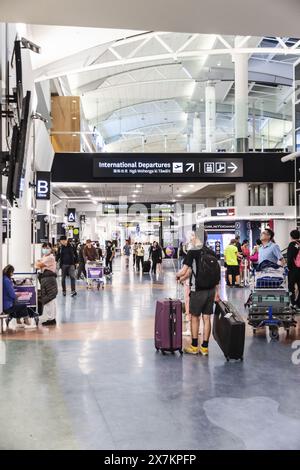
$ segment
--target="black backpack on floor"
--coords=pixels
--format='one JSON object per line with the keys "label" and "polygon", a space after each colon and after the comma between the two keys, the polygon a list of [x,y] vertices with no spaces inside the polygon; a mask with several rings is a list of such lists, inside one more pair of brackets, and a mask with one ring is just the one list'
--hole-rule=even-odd
{"label": "black backpack on floor", "polygon": [[221,272],[219,263],[214,252],[207,247],[203,247],[200,251],[197,261],[197,269],[195,275],[196,286],[196,290],[212,289],[220,283]]}

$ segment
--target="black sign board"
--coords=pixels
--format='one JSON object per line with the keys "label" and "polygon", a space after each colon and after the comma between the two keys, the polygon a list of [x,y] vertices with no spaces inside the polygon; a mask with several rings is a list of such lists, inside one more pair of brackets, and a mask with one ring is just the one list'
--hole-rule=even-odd
{"label": "black sign board", "polygon": [[209,231],[218,232],[235,232],[235,223],[234,221],[230,222],[222,221],[219,222],[215,221],[208,221],[210,222],[205,222],[204,225],[205,230]]}
{"label": "black sign board", "polygon": [[39,200],[50,200],[51,190],[51,172],[37,172],[36,175],[36,199]]}
{"label": "black sign board", "polygon": [[44,215],[40,214],[38,215],[37,216],[36,226],[37,232],[37,242],[38,244],[47,243],[49,242],[49,223],[47,215]]}
{"label": "black sign board", "polygon": [[220,207],[219,209],[211,209],[211,217],[220,216],[234,216],[235,214],[235,209],[233,208],[224,208]]}
{"label": "black sign board", "polygon": [[166,178],[175,177],[179,179],[183,179],[187,176],[193,177],[218,178],[239,178],[243,177],[243,159],[229,158],[222,158],[222,156],[200,158],[202,157],[188,159],[188,153],[182,159],[175,154],[168,157],[160,156],[159,153],[157,157],[144,155],[140,156],[126,155],[125,157],[121,155],[112,157],[108,154],[104,154],[100,157],[95,157],[93,163],[93,178],[109,179],[116,177],[120,178],[155,177]]}
{"label": "black sign board", "polygon": [[[290,182],[294,181],[294,162],[281,163],[281,159],[285,154],[275,152],[217,153],[160,153],[129,154],[123,153],[59,153],[55,154],[52,170],[52,181],[60,183],[73,182],[83,183],[90,182],[142,182],[225,182]],[[119,163],[117,162],[148,164],[139,168],[122,167],[116,168],[108,167],[103,169],[98,165],[102,163]],[[149,166],[149,163],[164,163],[167,167],[154,168]],[[143,171],[133,174],[129,173],[136,170]],[[113,173],[113,169],[120,170],[120,173]]]}
{"label": "black sign board", "polygon": [[74,208],[70,208],[69,210],[68,208],[68,213],[67,218],[68,216],[68,222],[70,223],[74,223],[76,220],[76,209]]}

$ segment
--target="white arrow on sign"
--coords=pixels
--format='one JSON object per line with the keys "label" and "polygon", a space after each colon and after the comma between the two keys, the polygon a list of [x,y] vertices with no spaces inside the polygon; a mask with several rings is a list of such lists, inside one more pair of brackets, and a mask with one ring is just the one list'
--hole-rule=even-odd
{"label": "white arrow on sign", "polygon": [[230,172],[233,173],[238,169],[238,167],[235,163],[231,162],[231,165],[233,166],[228,166],[228,169],[233,171]]}
{"label": "white arrow on sign", "polygon": [[191,172],[189,171],[194,172],[195,170],[195,164],[193,163],[186,163],[186,172]]}

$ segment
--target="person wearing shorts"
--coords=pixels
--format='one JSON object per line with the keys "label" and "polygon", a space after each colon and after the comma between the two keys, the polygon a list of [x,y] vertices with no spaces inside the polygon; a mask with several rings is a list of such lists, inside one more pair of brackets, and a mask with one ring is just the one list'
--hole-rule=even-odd
{"label": "person wearing shorts", "polygon": [[[201,255],[201,246],[197,245],[194,249],[189,250],[184,261],[184,265],[177,276],[177,280],[183,282],[190,277],[190,284],[191,286],[189,310],[191,315],[191,322],[192,344],[188,347],[184,349],[185,353],[192,354],[197,354],[201,353],[204,357],[208,355],[208,346],[211,333],[211,316],[214,310],[214,303],[219,301],[218,285],[209,289],[197,290],[196,285],[198,260]],[[204,326],[203,341],[199,348],[198,343],[198,337],[201,315],[203,320]],[[216,256],[212,250],[209,250],[211,255]]]}
{"label": "person wearing shorts", "polygon": [[239,254],[235,239],[232,239],[229,244],[226,248],[224,252],[224,259],[226,263],[227,267],[228,282],[229,287],[240,287],[240,272],[239,259],[243,256]]}

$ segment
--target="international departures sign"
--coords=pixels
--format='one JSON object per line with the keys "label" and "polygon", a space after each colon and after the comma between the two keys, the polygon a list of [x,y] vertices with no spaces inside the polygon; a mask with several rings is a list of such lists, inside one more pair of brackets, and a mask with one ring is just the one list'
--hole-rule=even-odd
{"label": "international departures sign", "polygon": [[175,153],[172,159],[160,156],[158,158],[152,157],[148,157],[144,154],[142,158],[136,157],[122,158],[122,156],[114,157],[109,156],[95,157],[93,163],[93,177],[98,178],[107,178],[118,177],[122,178],[151,177],[175,177],[179,179],[187,176],[196,177],[202,176],[206,178],[226,178],[243,177],[243,159],[229,158],[222,158],[222,154],[218,157],[198,158],[194,158],[190,161],[177,158]]}

